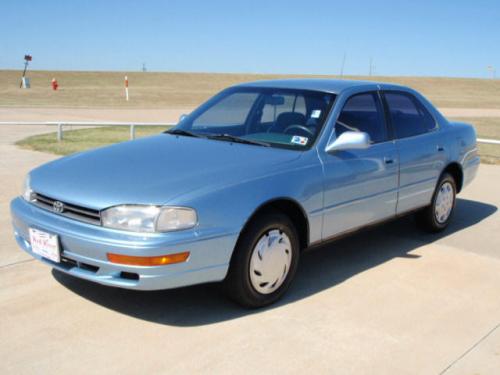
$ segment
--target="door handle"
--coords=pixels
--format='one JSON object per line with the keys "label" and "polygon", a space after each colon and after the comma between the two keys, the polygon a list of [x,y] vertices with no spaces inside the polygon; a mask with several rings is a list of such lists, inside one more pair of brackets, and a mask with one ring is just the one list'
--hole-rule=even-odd
{"label": "door handle", "polygon": [[384,160],[385,164],[392,164],[394,163],[394,159],[393,159],[389,157],[384,157]]}
{"label": "door handle", "polygon": [[437,151],[439,152],[443,152],[445,150],[443,146],[437,146]]}

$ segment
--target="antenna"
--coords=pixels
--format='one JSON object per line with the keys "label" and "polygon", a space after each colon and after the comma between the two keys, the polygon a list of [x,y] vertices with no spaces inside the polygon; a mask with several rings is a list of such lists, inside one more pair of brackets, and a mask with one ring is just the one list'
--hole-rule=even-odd
{"label": "antenna", "polygon": [[340,77],[343,77],[345,64],[346,58],[346,52],[344,52],[341,66],[340,73]]}
{"label": "antenna", "polygon": [[373,64],[373,59],[374,58],[370,57],[369,62],[369,76],[371,77],[373,75],[375,68],[375,66]]}

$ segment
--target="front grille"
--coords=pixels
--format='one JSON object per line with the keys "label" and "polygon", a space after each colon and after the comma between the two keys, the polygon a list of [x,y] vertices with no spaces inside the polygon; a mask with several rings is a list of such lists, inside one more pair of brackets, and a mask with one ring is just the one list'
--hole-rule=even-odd
{"label": "front grille", "polygon": [[[71,204],[54,199],[38,193],[32,193],[32,203],[39,207],[52,212],[53,213],[77,220],[96,225],[101,225],[101,219],[99,211]],[[56,205],[60,209],[56,211]]]}

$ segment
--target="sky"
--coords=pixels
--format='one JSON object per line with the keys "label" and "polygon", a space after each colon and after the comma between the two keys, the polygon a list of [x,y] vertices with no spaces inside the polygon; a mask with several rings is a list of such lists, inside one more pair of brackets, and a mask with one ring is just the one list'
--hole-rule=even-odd
{"label": "sky", "polygon": [[371,62],[372,74],[386,76],[442,76],[487,78],[493,76],[486,67],[495,66],[500,77],[500,0],[451,0],[447,1],[411,0],[388,1],[380,0],[301,0],[205,0],[135,0],[23,0],[0,0],[0,69],[22,69],[24,54],[34,55],[30,69],[53,70],[141,71],[143,62],[149,71],[310,74],[339,74],[345,55],[344,75],[369,75]]}

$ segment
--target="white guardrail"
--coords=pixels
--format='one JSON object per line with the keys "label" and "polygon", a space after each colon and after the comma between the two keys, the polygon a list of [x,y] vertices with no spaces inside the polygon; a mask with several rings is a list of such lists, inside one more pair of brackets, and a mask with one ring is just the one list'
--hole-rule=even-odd
{"label": "white guardrail", "polygon": [[486,139],[481,138],[477,138],[477,142],[481,143],[494,144],[500,145],[500,140]]}
{"label": "white guardrail", "polygon": [[82,122],[60,121],[41,122],[19,121],[10,121],[8,122],[0,122],[0,126],[5,125],[31,125],[38,126],[36,125],[47,126],[57,126],[57,140],[62,142],[63,138],[63,130],[64,126],[93,127],[123,126],[130,127],[130,139],[135,139],[135,130],[136,126],[155,126],[162,127],[173,126],[177,123],[167,123],[145,122],[107,122],[103,121],[95,122]]}
{"label": "white guardrail", "polygon": [[[96,127],[115,126],[125,126],[130,127],[130,139],[135,139],[135,126],[156,126],[163,127],[176,125],[176,123],[139,122],[82,122],[60,121],[42,122],[12,121],[7,122],[0,122],[0,126],[3,125],[38,125],[57,126],[57,140],[59,141],[63,140],[63,127],[66,126]],[[476,142],[483,143],[500,145],[500,140],[478,138]]]}

